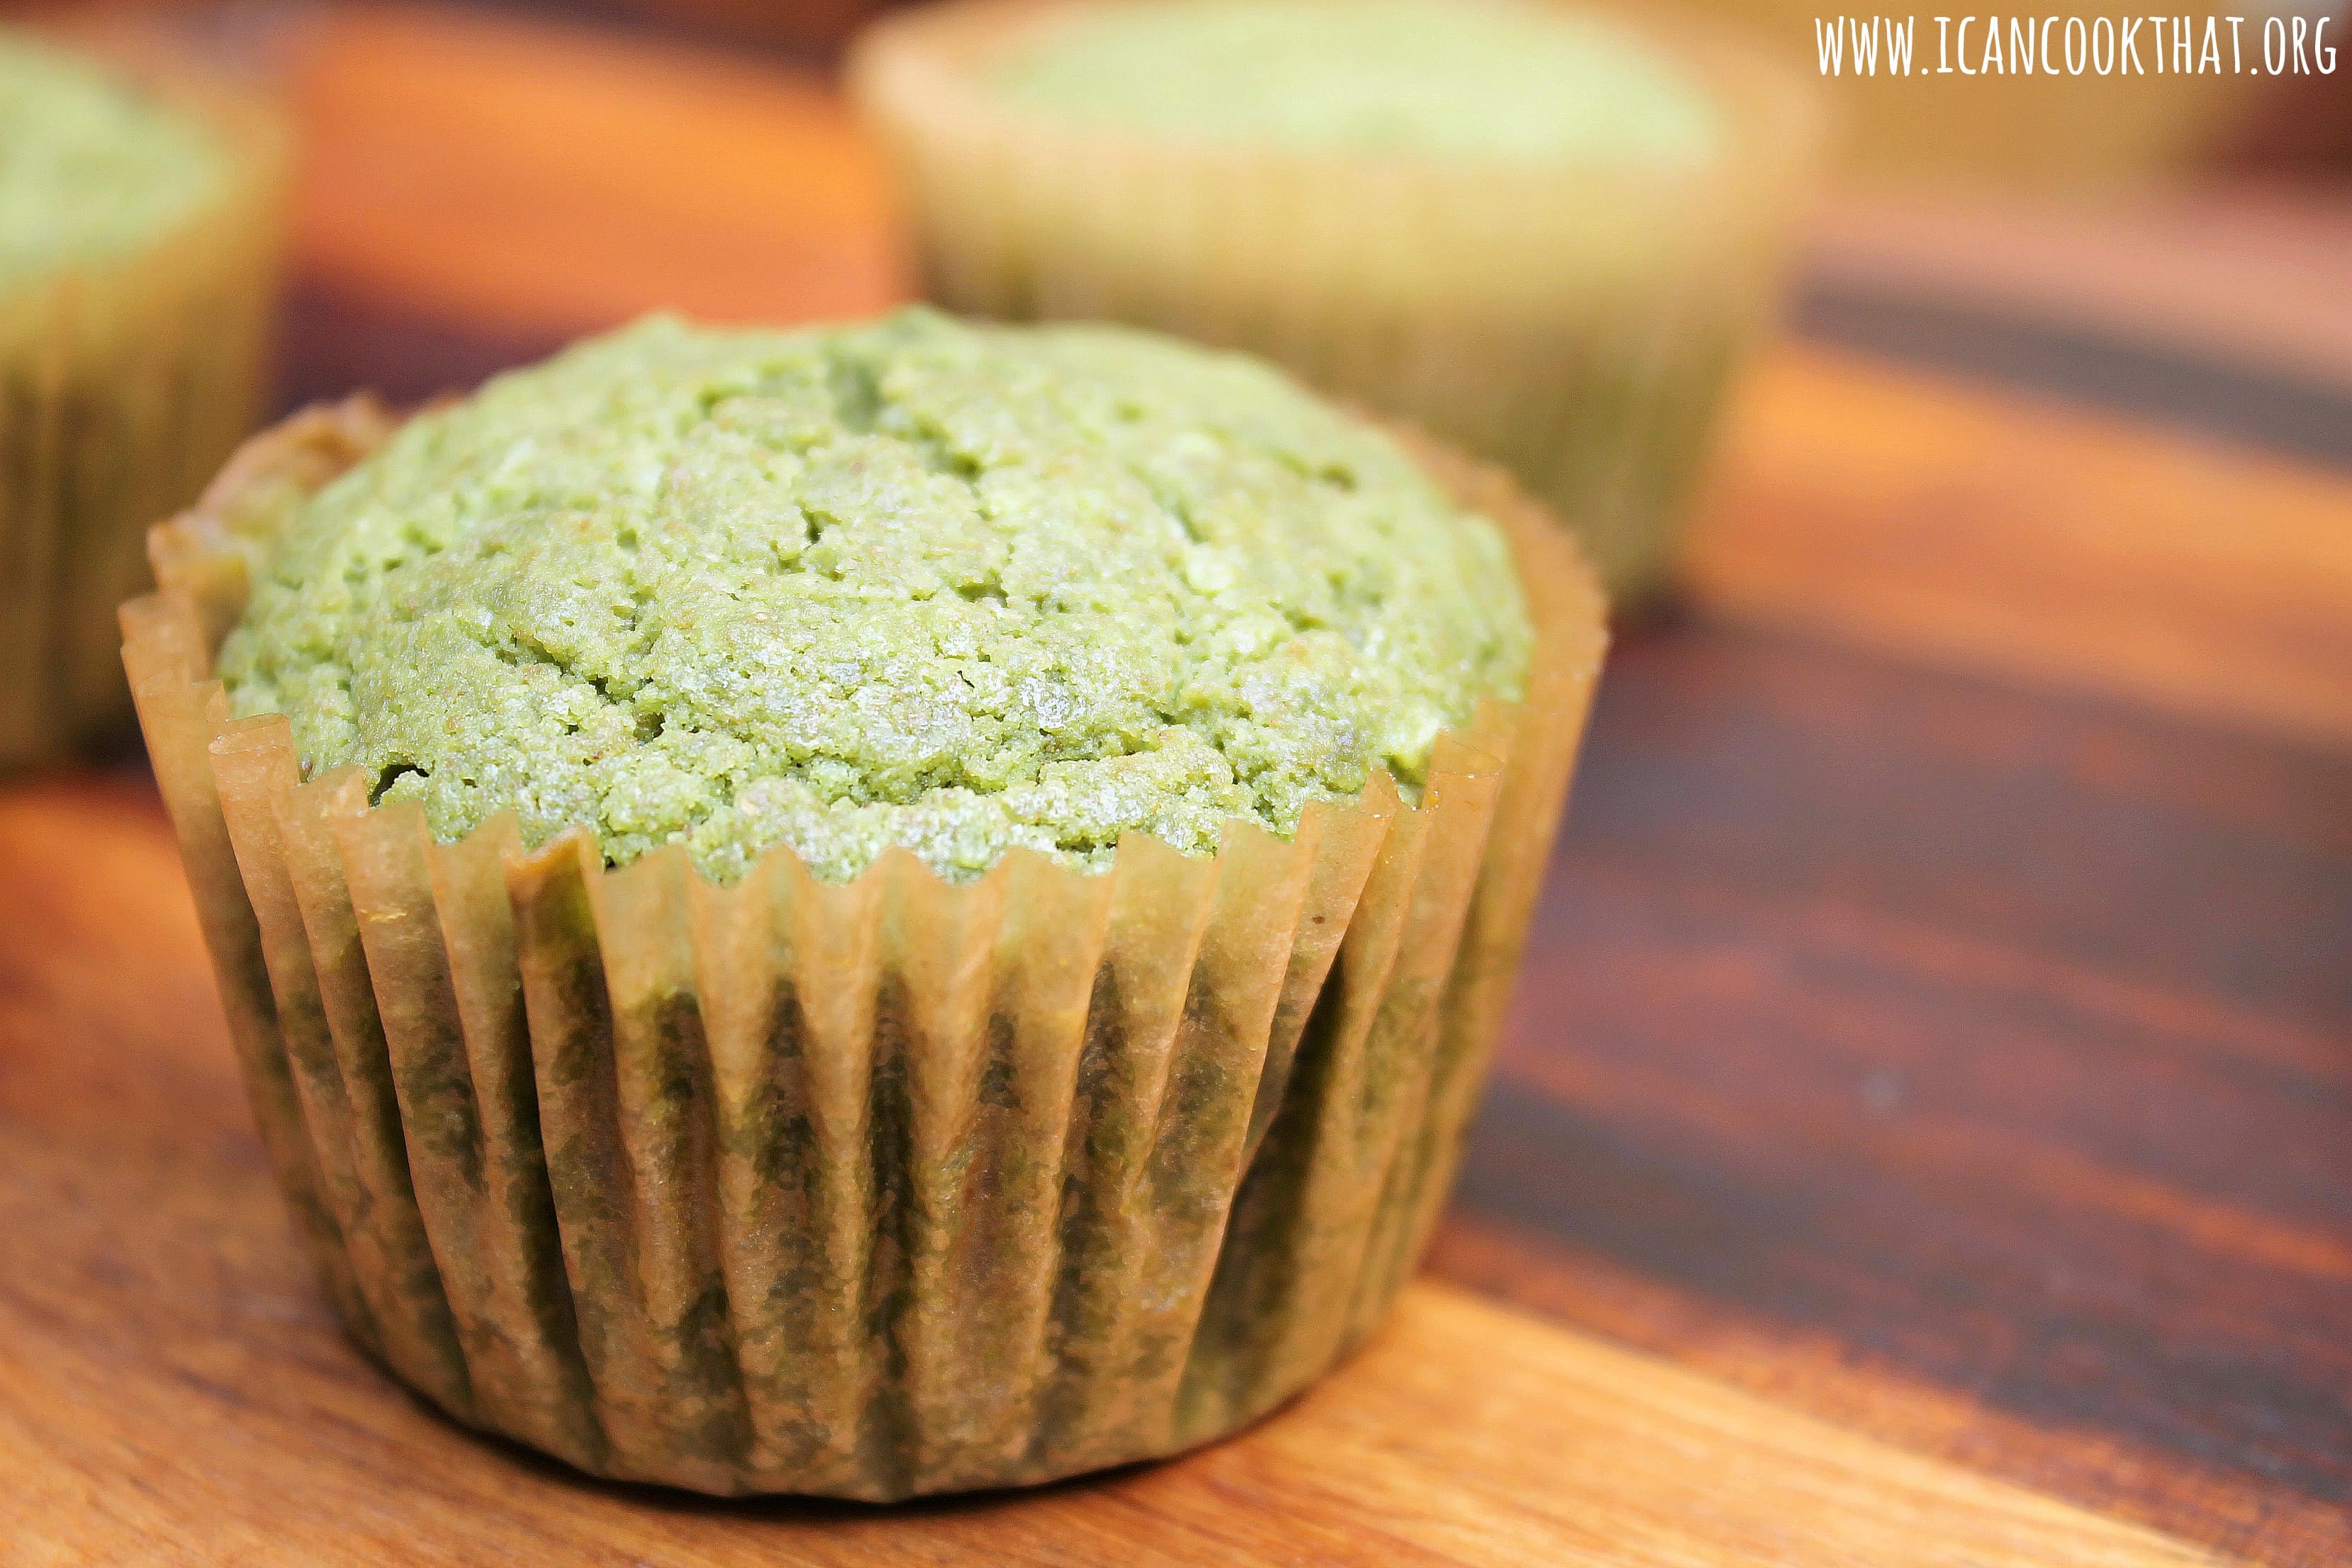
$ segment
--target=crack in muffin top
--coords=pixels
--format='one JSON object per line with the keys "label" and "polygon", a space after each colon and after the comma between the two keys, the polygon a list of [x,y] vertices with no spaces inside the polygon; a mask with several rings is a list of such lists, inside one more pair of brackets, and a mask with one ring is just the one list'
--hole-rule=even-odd
{"label": "crack in muffin top", "polygon": [[890,845],[904,845],[950,880],[975,877],[1016,845],[1084,869],[1104,868],[1129,829],[1202,856],[1236,817],[1288,836],[1309,802],[1350,798],[1383,766],[1412,793],[1440,730],[1468,721],[1479,699],[1517,697],[1532,637],[1508,546],[1492,522],[1457,506],[1393,441],[1255,362],[1121,328],[985,328],[913,310],[868,324],[793,331],[706,327],[658,316],[493,381],[469,399],[422,414],[344,475],[297,505],[270,542],[247,541],[255,587],[217,661],[236,712],[285,711],[308,774],[355,763],[383,800],[417,800],[444,840],[511,808],[529,843],[584,824],[616,866],[674,840],[721,882],[784,842],[823,879],[849,879]]}

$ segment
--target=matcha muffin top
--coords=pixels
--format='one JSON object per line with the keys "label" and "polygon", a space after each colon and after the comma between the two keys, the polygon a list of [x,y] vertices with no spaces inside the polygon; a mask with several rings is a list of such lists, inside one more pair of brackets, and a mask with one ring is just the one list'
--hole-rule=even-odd
{"label": "matcha muffin top", "polygon": [[1412,787],[1441,728],[1465,721],[1481,696],[1516,697],[1532,638],[1508,545],[1490,521],[1460,510],[1393,442],[1256,363],[1118,328],[981,328],[916,310],[866,325],[794,331],[709,328],[658,317],[494,380],[471,399],[426,413],[295,510],[269,542],[249,541],[255,588],[217,662],[236,710],[287,712],[307,772],[358,763],[385,800],[417,800],[445,839],[512,807],[529,841],[586,824],[614,865],[674,840],[720,881],[784,841],[822,878],[845,880],[896,843],[953,879],[976,875],[1016,845],[1088,868],[1107,865],[1124,829],[1205,855],[1233,817],[1288,834],[1309,802],[1351,795],[1382,765]]}
{"label": "matcha muffin top", "polygon": [[14,32],[0,29],[0,289],[59,265],[109,260],[152,241],[199,209],[219,188],[228,167],[226,152],[207,129],[79,56]]}
{"label": "matcha muffin top", "polygon": [[1158,135],[1300,151],[1518,161],[1594,159],[1681,166],[1706,160],[1718,132],[1708,98],[1665,57],[1609,21],[1548,5],[1472,0],[1137,0],[1080,8],[1005,51],[989,75],[999,100],[1024,110]]}

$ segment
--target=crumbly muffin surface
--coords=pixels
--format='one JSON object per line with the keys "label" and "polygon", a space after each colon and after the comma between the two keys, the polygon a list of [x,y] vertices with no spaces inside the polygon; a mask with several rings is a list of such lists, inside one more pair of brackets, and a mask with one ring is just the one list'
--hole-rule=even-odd
{"label": "crumbly muffin surface", "polygon": [[1163,136],[1292,149],[1507,160],[1618,159],[1681,165],[1706,160],[1718,131],[1706,96],[1659,51],[1606,19],[1524,0],[1122,0],[1074,12],[1004,54],[991,74],[993,91],[1013,106]]}
{"label": "crumbly muffin surface", "polygon": [[0,289],[58,265],[110,258],[158,238],[211,198],[226,174],[226,154],[208,132],[94,64],[53,46],[0,28]]}
{"label": "crumbly muffin surface", "polygon": [[301,504],[272,545],[252,544],[255,591],[218,663],[236,710],[287,712],[307,772],[358,763],[386,799],[418,799],[445,839],[510,808],[533,843],[575,822],[593,827],[615,865],[674,839],[722,881],[782,841],[827,879],[851,878],[886,847],[905,844],[946,877],[971,877],[1018,844],[1078,867],[1102,867],[1127,829],[1202,855],[1236,816],[1288,834],[1308,802],[1353,795],[1380,766],[1413,784],[1441,728],[1465,721],[1481,696],[1516,697],[1531,637],[1508,547],[1492,523],[1458,509],[1392,442],[1255,363],[1118,328],[979,328],[917,310],[863,326],[796,331],[706,328],[658,317],[494,381],[467,401],[421,415],[365,461]]}

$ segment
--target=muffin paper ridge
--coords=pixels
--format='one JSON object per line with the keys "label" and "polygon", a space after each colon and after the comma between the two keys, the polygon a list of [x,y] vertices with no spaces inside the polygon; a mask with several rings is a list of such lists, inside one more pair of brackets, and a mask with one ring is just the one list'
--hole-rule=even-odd
{"label": "muffin paper ridge", "polygon": [[874,1499],[1030,1482],[1177,1451],[1244,1425],[1288,1398],[1361,1341],[1412,1268],[1443,1195],[1516,963],[1602,648],[1599,595],[1556,527],[1493,472],[1402,434],[1434,474],[1511,532],[1538,631],[1524,702],[1493,703],[1439,742],[1417,806],[1380,773],[1357,799],[1311,806],[1290,840],[1236,821],[1207,858],[1130,833],[1096,874],[1016,849],[975,881],[950,885],[898,848],[845,884],[820,883],[781,845],[732,886],[712,884],[676,845],[610,869],[583,828],[526,850],[509,816],[439,844],[414,803],[375,806],[352,769],[302,781],[284,715],[231,721],[209,661],[247,589],[231,534],[265,525],[268,500],[319,484],[384,437],[382,412],[362,400],[301,416],[251,443],[196,510],[153,532],[158,593],[123,606],[124,657],[267,1145],[332,1298],[360,1344],[448,1413],[602,1474],[723,1493],[784,1491]]}
{"label": "muffin paper ridge", "polygon": [[101,264],[69,267],[0,291],[0,653],[24,674],[0,700],[0,767],[39,760],[114,727],[130,713],[118,663],[111,611],[145,581],[141,545],[151,524],[189,502],[247,431],[261,397],[290,138],[279,117],[259,100],[197,79],[169,61],[124,43],[131,76],[220,137],[231,166],[219,196],[145,249]]}
{"label": "muffin paper ridge", "polygon": [[1638,30],[1705,85],[1724,117],[1720,156],[1691,171],[1438,161],[1189,142],[1054,120],[993,102],[978,79],[988,60],[1032,29],[1088,8],[1082,0],[952,0],[889,17],[869,28],[851,60],[851,89],[901,173],[924,291],[951,310],[1009,320],[1099,319],[1146,326],[1276,359],[1328,393],[1360,399],[1508,467],[1576,531],[1613,597],[1638,597],[1661,581],[1729,377],[1769,328],[1792,222],[1819,130],[1805,86],[1706,37],[1646,23]]}

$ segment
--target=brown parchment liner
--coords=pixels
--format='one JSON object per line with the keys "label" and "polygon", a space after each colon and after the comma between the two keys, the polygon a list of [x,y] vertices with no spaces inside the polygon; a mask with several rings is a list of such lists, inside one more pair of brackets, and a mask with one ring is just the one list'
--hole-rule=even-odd
{"label": "brown parchment liner", "polygon": [[121,672],[115,608],[146,584],[143,543],[148,528],[192,501],[252,426],[263,385],[290,142],[283,119],[264,102],[194,74],[148,42],[112,37],[100,53],[152,93],[207,126],[225,146],[229,167],[218,197],[146,248],[99,265],[58,268],[0,291],[0,662],[12,675],[0,688],[0,768],[36,762],[125,724],[131,706]]}
{"label": "brown parchment liner", "polygon": [[987,89],[984,72],[1003,51],[1097,0],[961,0],[885,19],[864,34],[850,66],[851,89],[898,170],[925,291],[957,311],[1006,319],[1103,319],[1148,326],[1274,358],[1325,389],[1405,419],[1508,467],[1576,531],[1613,598],[1637,598],[1661,583],[1729,379],[1769,325],[1819,133],[1811,85],[1768,64],[1768,54],[1641,19],[1637,29],[1702,86],[1725,121],[1717,159],[1682,174],[1599,163],[1439,161],[1253,148],[1128,132],[1007,107]]}
{"label": "brown parchment liner", "polygon": [[675,846],[613,871],[581,829],[526,852],[509,816],[441,845],[413,802],[373,808],[355,769],[303,782],[283,714],[230,721],[210,661],[248,591],[231,535],[268,531],[295,501],[383,441],[391,422],[362,399],[303,414],[247,445],[194,510],[152,533],[157,593],[123,606],[124,657],[265,1139],[336,1304],[361,1344],[450,1414],[603,1474],[724,1493],[785,1491],[875,1499],[1041,1480],[1185,1448],[1253,1420],[1303,1387],[1368,1332],[1415,1262],[1452,1173],[1546,859],[1605,640],[1600,594],[1558,527],[1495,471],[1409,437],[1434,473],[1510,531],[1538,631],[1526,697],[1441,738],[1417,808],[1381,773],[1352,803],[1312,806],[1290,842],[1235,822],[1209,858],[1128,835],[1107,872],[1081,874],[1018,849],[977,881],[950,886],[900,848],[845,886],[820,884],[781,846],[731,888],[712,885]]}

